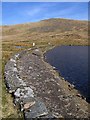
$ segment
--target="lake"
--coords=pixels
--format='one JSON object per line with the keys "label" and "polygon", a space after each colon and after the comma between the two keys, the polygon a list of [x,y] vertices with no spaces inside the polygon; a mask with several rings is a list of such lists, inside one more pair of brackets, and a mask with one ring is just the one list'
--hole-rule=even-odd
{"label": "lake", "polygon": [[48,52],[45,53],[46,61],[47,62],[56,68],[56,69],[60,74],[61,76],[65,78],[65,80],[66,80],[72,84],[76,86],[75,87],[83,96],[87,98],[88,101],[88,46],[59,46],[54,48],[53,49],[48,51]]}

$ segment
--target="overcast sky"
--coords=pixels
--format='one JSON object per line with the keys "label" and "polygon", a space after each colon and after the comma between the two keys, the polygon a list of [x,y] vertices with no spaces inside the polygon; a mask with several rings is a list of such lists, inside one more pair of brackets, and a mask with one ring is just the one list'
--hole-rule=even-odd
{"label": "overcast sky", "polygon": [[16,24],[30,22],[34,22],[39,21],[44,19],[55,18],[65,18],[69,19],[84,20],[88,20],[88,3],[86,2],[3,2],[2,5],[2,22],[4,25],[7,24]]}

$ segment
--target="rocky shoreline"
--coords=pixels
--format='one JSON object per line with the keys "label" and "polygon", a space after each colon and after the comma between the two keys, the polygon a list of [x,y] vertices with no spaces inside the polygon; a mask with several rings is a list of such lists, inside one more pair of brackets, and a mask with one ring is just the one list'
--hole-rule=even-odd
{"label": "rocky shoreline", "polygon": [[75,87],[71,85],[66,81],[57,75],[56,71],[52,69],[54,68],[44,61],[44,58],[42,52],[38,49],[33,50],[29,49],[24,51],[23,51],[11,57],[11,58],[7,63],[5,66],[5,82],[8,89],[9,93],[13,94],[14,98],[14,104],[19,106],[21,111],[23,111],[25,119],[32,118],[89,118],[88,113],[88,103],[82,97],[74,88]]}

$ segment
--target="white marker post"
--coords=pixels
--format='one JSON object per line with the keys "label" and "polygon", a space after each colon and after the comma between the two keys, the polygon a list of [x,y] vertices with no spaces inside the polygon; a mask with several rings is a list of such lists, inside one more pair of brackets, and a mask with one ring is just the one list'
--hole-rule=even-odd
{"label": "white marker post", "polygon": [[35,43],[33,43],[33,48],[35,45]]}

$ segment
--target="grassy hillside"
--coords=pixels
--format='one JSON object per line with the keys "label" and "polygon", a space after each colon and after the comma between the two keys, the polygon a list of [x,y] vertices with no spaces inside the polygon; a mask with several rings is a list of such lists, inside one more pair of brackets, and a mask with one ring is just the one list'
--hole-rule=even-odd
{"label": "grassy hillside", "polygon": [[81,41],[81,44],[87,44],[86,43],[86,40],[85,40],[87,37],[88,22],[84,21],[67,20],[65,19],[50,19],[48,20],[43,20],[39,22],[35,23],[31,23],[23,24],[8,26],[3,26],[3,40],[18,40],[16,41],[21,40],[21,41],[26,40],[40,40],[41,42],[42,36],[45,41],[48,37],[48,39],[52,39],[52,34],[54,38],[54,40],[60,39],[59,40],[59,41],[63,41],[64,42],[66,37],[66,42],[68,42],[67,37],[69,40],[73,38],[74,39],[76,39],[80,41],[80,39],[83,39],[84,39],[84,43],[83,42],[82,40]]}
{"label": "grassy hillside", "polygon": [[[16,25],[8,26],[3,26],[2,29],[3,40],[2,41],[2,52],[3,58],[2,56],[3,70],[3,74],[4,72],[4,67],[7,61],[10,57],[13,54],[21,50],[26,49],[32,47],[32,43],[35,42],[37,47],[41,48],[43,51],[53,47],[53,46],[60,45],[88,45],[88,22],[86,21],[67,20],[65,19],[49,19],[47,20],[43,20],[39,22],[33,23],[20,24]],[[3,117],[21,117],[21,113],[20,115],[19,112],[13,105],[13,100],[10,94],[7,93],[6,88],[3,80]],[[1,30],[1,26],[0,28]]]}

